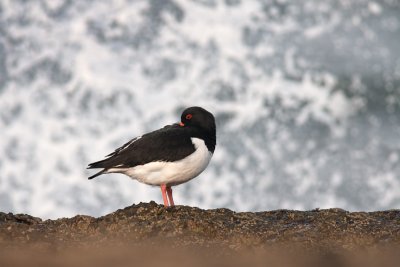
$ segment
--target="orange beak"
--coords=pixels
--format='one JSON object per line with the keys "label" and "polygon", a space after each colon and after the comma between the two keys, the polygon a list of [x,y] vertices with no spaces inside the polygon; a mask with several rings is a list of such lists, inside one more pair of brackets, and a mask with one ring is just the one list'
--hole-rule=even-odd
{"label": "orange beak", "polygon": [[178,124],[182,127],[185,125],[183,124],[185,123],[181,122]]}

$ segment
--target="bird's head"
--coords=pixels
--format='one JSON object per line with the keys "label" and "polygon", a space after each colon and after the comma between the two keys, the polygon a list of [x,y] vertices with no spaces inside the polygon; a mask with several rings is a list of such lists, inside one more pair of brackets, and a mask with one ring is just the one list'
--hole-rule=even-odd
{"label": "bird's head", "polygon": [[192,127],[197,128],[203,131],[211,133],[215,133],[215,119],[212,113],[211,113],[204,109],[200,107],[189,107],[182,112],[180,126],[185,127]]}

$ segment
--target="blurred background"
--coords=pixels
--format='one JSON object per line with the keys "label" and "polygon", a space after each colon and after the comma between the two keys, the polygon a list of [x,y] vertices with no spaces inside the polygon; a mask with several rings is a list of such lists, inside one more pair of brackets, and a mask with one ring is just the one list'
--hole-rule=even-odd
{"label": "blurred background", "polygon": [[300,1],[278,0],[245,1],[237,0],[128,0],[100,1],[44,0],[38,1],[0,0],[0,212],[30,213],[47,219],[82,214],[101,215],[141,201],[161,201],[160,188],[144,185],[118,174],[102,176],[88,182],[86,164],[100,159],[133,137],[178,121],[181,112],[186,106],[200,105],[214,113],[217,120],[217,148],[208,169],[197,178],[174,189],[176,203],[204,208],[226,207],[237,211],[281,209],[305,209],[338,207],[352,211],[363,210],[367,211],[400,208],[400,104],[400,2],[396,0],[318,0]]}

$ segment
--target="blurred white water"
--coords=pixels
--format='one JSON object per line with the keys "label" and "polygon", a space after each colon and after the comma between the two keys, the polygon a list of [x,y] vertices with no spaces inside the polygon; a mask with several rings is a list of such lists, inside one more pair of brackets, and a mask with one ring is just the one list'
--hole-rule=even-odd
{"label": "blurred white water", "polygon": [[236,0],[214,1],[161,0],[143,1],[9,1],[0,2],[0,210],[31,214],[48,218],[74,215],[78,213],[98,215],[141,201],[161,200],[159,189],[140,184],[121,175],[107,175],[88,182],[86,164],[99,159],[133,137],[177,121],[182,110],[187,106],[200,105],[215,113],[218,126],[217,149],[208,169],[196,179],[174,189],[176,203],[206,208],[227,207],[235,210],[302,209],[337,207],[353,210],[400,208],[399,148],[400,40],[400,4],[395,1],[340,0],[320,1],[244,1]]}

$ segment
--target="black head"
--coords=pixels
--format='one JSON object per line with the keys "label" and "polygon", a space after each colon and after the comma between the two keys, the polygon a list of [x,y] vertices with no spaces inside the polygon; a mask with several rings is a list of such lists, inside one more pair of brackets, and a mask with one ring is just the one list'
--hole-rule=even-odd
{"label": "black head", "polygon": [[200,130],[211,133],[215,133],[215,119],[213,115],[211,113],[204,109],[200,107],[190,107],[186,109],[182,112],[181,119],[181,123],[180,125],[184,127],[197,128]]}
{"label": "black head", "polygon": [[216,143],[216,131],[215,118],[211,113],[204,109],[200,107],[189,107],[183,111],[181,117],[181,121],[180,126],[190,131],[192,135],[203,139],[208,148],[209,151],[213,153],[215,149]]}

